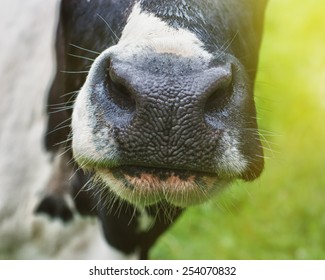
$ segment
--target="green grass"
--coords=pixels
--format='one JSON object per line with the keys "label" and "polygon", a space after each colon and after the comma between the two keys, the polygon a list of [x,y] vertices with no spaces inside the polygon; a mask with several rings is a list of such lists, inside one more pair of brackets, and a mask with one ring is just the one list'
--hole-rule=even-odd
{"label": "green grass", "polygon": [[239,182],[207,204],[189,209],[174,227],[159,240],[150,257],[156,259],[325,259],[325,16],[325,2],[321,0],[271,0],[267,12],[265,31],[256,86],[256,99],[260,120],[260,127],[266,131],[265,136],[266,169],[260,179],[252,183]]}

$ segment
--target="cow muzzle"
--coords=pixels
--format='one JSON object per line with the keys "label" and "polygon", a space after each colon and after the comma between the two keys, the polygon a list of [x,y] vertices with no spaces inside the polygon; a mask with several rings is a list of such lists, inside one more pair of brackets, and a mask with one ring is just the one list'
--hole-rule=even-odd
{"label": "cow muzzle", "polygon": [[258,137],[254,103],[250,86],[245,73],[238,62],[232,59],[205,60],[194,58],[182,57],[169,54],[149,54],[133,56],[126,59],[111,52],[105,52],[94,63],[87,80],[76,101],[72,120],[74,157],[83,168],[90,169],[96,174],[95,178],[102,182],[121,198],[138,205],[149,205],[164,200],[178,206],[187,206],[205,201],[237,177],[251,180],[257,177],[263,168],[262,151],[260,141]]}

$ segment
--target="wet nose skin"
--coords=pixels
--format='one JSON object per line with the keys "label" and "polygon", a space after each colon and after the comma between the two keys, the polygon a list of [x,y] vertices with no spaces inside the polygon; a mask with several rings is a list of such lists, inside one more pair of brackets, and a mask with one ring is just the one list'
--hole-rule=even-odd
{"label": "wet nose skin", "polygon": [[[136,102],[136,108],[132,119],[128,125],[119,127],[117,125],[116,133],[116,137],[127,161],[133,164],[149,164],[158,167],[163,167],[172,166],[175,168],[194,168],[199,158],[199,166],[208,166],[211,161],[213,156],[213,152],[216,148],[219,130],[213,128],[206,123],[205,118],[205,113],[206,103],[215,90],[226,80],[227,72],[222,68],[218,69],[212,69],[199,75],[195,74],[187,76],[162,76],[158,78],[150,75],[143,80],[142,83],[134,86],[136,94],[135,98]],[[204,80],[201,78],[204,73]]]}
{"label": "wet nose skin", "polygon": [[92,96],[93,102],[103,104],[105,118],[114,128],[114,137],[118,145],[122,161],[126,164],[155,167],[165,167],[178,169],[213,170],[212,163],[215,159],[218,148],[219,137],[225,128],[217,112],[222,112],[227,101],[233,95],[232,82],[232,68],[229,62],[214,66],[203,66],[190,60],[177,58],[169,56],[164,56],[159,59],[153,58],[145,63],[131,64],[124,62],[111,60],[106,68],[105,81],[101,90]]}

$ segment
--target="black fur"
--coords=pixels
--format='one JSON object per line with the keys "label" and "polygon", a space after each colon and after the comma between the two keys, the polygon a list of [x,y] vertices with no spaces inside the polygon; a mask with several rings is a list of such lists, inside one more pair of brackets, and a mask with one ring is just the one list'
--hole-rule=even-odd
{"label": "black fur", "polygon": [[46,213],[48,215],[52,218],[56,218],[58,217],[64,221],[64,222],[68,222],[72,220],[73,218],[73,213],[72,211],[67,204],[64,199],[63,200],[61,196],[50,195],[52,196],[47,196],[43,198],[39,205],[37,207],[35,211],[36,214]]}

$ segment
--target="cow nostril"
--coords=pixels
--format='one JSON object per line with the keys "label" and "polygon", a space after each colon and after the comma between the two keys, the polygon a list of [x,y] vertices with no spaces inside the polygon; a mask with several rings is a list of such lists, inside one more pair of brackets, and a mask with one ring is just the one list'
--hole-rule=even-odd
{"label": "cow nostril", "polygon": [[134,112],[136,107],[136,103],[133,92],[127,86],[123,84],[123,81],[119,81],[111,71],[108,71],[106,78],[107,92],[107,94],[110,100],[121,109],[124,110],[131,112]]}
{"label": "cow nostril", "polygon": [[212,92],[207,99],[205,105],[205,113],[209,115],[219,111],[223,109],[230,100],[233,92],[233,84],[231,79],[220,84],[219,84],[218,88],[213,91]]}

